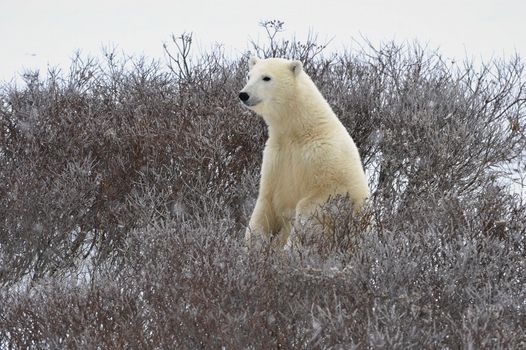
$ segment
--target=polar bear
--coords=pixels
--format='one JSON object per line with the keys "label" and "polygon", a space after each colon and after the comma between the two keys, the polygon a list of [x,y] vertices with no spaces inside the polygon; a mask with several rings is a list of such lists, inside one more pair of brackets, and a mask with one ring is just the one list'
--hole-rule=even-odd
{"label": "polar bear", "polygon": [[289,234],[295,222],[304,222],[316,212],[331,196],[339,194],[346,195],[350,198],[355,212],[359,211],[369,194],[368,184],[362,165],[357,147],[348,132],[310,78],[303,69],[301,61],[278,58],[260,59],[253,57],[249,59],[249,73],[246,86],[239,92],[239,98],[246,107],[262,116],[268,127],[268,139],[264,149],[258,197],[245,234],[246,243],[250,247],[253,235],[257,234],[270,238],[280,247],[291,244]]}

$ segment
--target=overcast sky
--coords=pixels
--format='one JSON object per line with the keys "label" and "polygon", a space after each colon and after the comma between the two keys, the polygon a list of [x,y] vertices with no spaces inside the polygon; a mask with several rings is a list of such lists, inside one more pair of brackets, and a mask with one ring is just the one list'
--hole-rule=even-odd
{"label": "overcast sky", "polygon": [[415,39],[439,50],[445,56],[458,59],[467,57],[482,58],[509,56],[516,52],[526,59],[526,0],[444,0],[440,1],[410,0],[323,0],[313,1],[259,0],[205,1],[191,0],[151,1],[93,0],[88,1],[60,0],[0,0],[0,31],[2,39],[0,50],[0,81],[9,80],[29,68],[46,71],[48,65],[66,67],[76,49],[86,54],[99,55],[103,46],[116,46],[127,54],[143,54],[156,58],[162,58],[162,43],[169,41],[170,35],[190,31],[203,49],[210,47],[213,42],[223,43],[228,54],[239,55],[247,49],[249,40],[264,36],[258,22],[267,19],[285,20],[287,33],[304,39],[309,30],[319,33],[321,39],[333,38],[332,48],[352,47],[352,38],[359,39],[362,34],[374,43],[394,39],[399,41]]}

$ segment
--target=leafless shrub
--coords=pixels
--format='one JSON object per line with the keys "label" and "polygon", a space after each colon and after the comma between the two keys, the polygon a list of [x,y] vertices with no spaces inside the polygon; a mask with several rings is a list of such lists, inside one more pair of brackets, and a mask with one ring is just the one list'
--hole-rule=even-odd
{"label": "leafless shrub", "polygon": [[[279,39],[278,34],[284,30],[284,22],[277,20],[262,21],[260,24],[265,30],[268,40],[268,45],[262,45],[256,41],[251,41],[253,54],[261,58],[278,57],[301,60],[304,64],[304,68],[311,73],[310,66],[316,59],[320,57],[322,53],[327,47],[329,42],[323,43],[319,43],[316,34],[310,33],[304,42],[300,41],[294,37],[291,39]],[[312,69],[313,73],[317,69]]]}
{"label": "leafless shrub", "polygon": [[360,148],[374,194],[364,220],[351,215],[350,204],[340,197],[329,203],[319,223],[328,223],[325,236],[314,235],[300,255],[274,252],[269,245],[246,253],[241,235],[253,205],[266,131],[260,119],[240,107],[235,98],[246,73],[246,58],[229,59],[219,50],[196,57],[191,51],[191,36],[185,34],[166,47],[167,65],[142,58],[125,58],[108,49],[102,59],[75,57],[69,75],[52,70],[45,79],[37,73],[26,73],[24,87],[4,86],[0,94],[0,336],[1,348],[382,348],[523,348],[525,343],[526,209],[524,199],[508,188],[507,176],[524,166],[525,90],[523,64],[518,58],[488,63],[480,68],[446,61],[438,53],[413,45],[387,44],[378,48],[366,43],[361,50],[324,56],[322,43],[280,40],[281,22],[264,23],[271,44],[253,47],[256,54],[304,59],[307,69]]}

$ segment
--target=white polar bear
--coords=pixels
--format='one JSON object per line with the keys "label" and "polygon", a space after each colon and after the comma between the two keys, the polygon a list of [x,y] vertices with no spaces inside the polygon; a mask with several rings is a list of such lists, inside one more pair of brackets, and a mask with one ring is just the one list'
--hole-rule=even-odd
{"label": "white polar bear", "polygon": [[238,95],[241,101],[251,110],[262,116],[268,127],[269,136],[264,149],[258,198],[246,232],[245,239],[250,247],[252,234],[262,234],[266,237],[273,235],[278,246],[290,245],[289,235],[294,222],[306,220],[333,195],[339,194],[348,195],[355,211],[359,210],[369,195],[369,190],[357,147],[347,131],[311,79],[304,71],[301,62],[277,58],[263,59],[252,57],[249,61],[249,74],[247,84]]}

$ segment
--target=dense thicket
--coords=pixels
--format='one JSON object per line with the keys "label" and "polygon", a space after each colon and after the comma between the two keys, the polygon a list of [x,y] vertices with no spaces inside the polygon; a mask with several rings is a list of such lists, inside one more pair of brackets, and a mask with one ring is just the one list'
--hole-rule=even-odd
{"label": "dense thicket", "polygon": [[247,56],[228,59],[219,49],[196,57],[190,53],[191,36],[183,35],[167,47],[167,63],[138,59],[125,59],[108,51],[102,60],[76,57],[69,72],[27,73],[24,86],[3,86],[0,96],[0,347],[11,348],[311,348],[520,348],[526,346],[526,211],[524,199],[516,191],[524,188],[526,98],[523,63],[519,58],[476,66],[452,62],[416,44],[367,45],[344,53],[324,54],[324,46],[312,40],[302,43],[277,39],[280,23],[266,23],[271,39],[267,45],[253,47],[258,55],[303,59],[305,67],[359,146],[373,192],[370,205],[371,228],[360,231],[344,204],[333,215],[337,223],[332,236],[292,256],[271,251],[268,247],[246,253],[241,238],[255,199],[266,129],[260,118],[240,106],[236,97],[245,80]]}

